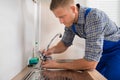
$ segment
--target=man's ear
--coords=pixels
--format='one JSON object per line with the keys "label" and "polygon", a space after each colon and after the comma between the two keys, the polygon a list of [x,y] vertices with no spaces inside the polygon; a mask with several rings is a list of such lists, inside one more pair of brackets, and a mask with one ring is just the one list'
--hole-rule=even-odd
{"label": "man's ear", "polygon": [[73,12],[75,13],[76,11],[76,7],[74,6],[72,6],[70,7]]}

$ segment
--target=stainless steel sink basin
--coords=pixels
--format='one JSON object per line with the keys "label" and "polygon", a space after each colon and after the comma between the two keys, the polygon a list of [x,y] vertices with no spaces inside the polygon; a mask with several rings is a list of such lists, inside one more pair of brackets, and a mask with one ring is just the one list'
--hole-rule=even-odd
{"label": "stainless steel sink basin", "polygon": [[[84,73],[81,71],[73,71],[61,69],[48,69],[46,70],[40,69],[39,63],[38,66],[37,64],[34,68],[30,69],[32,70],[27,73],[29,74],[26,74],[24,78],[21,80],[83,80],[83,76],[87,73],[84,72]],[[73,60],[56,60],[61,63],[66,62],[70,62]]]}
{"label": "stainless steel sink basin", "polygon": [[29,73],[25,75],[25,77],[21,80],[45,80],[41,73],[42,73],[42,70],[34,69],[32,69]]}

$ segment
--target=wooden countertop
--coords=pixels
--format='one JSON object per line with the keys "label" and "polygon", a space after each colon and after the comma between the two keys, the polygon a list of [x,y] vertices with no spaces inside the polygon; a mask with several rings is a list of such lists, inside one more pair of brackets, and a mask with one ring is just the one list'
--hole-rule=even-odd
{"label": "wooden countertop", "polygon": [[12,80],[22,80],[23,78],[31,69],[30,67],[27,67],[23,69],[20,73],[15,76]]}
{"label": "wooden countertop", "polygon": [[[93,70],[79,71],[75,71],[65,70],[61,70],[49,69],[47,70],[43,70],[42,73],[46,78],[45,80],[48,80],[46,79],[51,80],[107,80],[105,77],[100,74],[97,70]],[[27,67],[24,69],[22,70],[24,71],[22,71],[11,80],[22,80],[25,76],[25,75],[29,73],[33,68]]]}

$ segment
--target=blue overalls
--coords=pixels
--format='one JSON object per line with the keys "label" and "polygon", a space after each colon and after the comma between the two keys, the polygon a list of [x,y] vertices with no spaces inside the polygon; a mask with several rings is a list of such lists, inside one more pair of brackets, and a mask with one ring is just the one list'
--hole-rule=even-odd
{"label": "blue overalls", "polygon": [[[120,39],[118,42],[106,41],[104,39],[103,51],[102,56],[99,63],[98,64],[96,68],[99,72],[109,80],[120,80]],[[84,18],[85,16],[85,20],[87,15],[91,10],[91,8],[88,8],[85,13],[85,14]],[[78,35],[77,31],[76,33],[75,25],[73,23],[72,28],[73,32]]]}
{"label": "blue overalls", "polygon": [[120,39],[118,42],[106,41],[104,41],[103,51],[102,56],[99,63],[98,64],[96,69],[109,80],[120,80]]}

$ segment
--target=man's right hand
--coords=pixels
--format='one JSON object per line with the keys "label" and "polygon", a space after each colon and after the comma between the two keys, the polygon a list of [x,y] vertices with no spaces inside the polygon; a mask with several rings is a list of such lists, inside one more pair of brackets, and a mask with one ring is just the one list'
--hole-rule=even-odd
{"label": "man's right hand", "polygon": [[49,49],[46,51],[45,49],[41,52],[45,55],[50,55],[54,53],[54,47]]}
{"label": "man's right hand", "polygon": [[45,50],[42,51],[42,53],[46,55],[50,55],[54,53],[56,53],[54,54],[58,53],[56,54],[64,52],[68,47],[67,48],[61,40],[57,45],[53,47],[48,49],[47,51]]}

